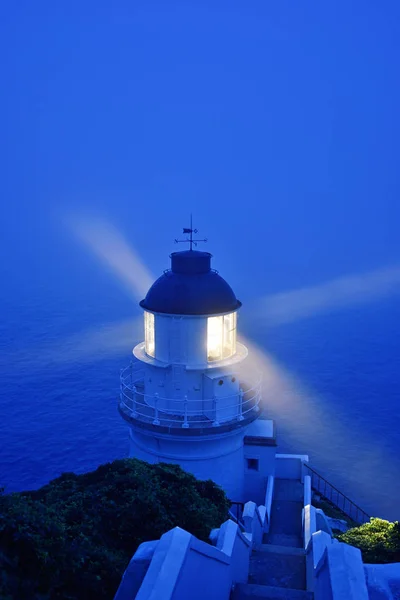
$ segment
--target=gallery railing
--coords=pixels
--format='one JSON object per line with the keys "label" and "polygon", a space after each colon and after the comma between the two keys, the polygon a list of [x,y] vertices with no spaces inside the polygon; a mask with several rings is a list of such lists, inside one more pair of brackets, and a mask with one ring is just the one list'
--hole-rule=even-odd
{"label": "gallery railing", "polygon": [[216,427],[232,421],[241,421],[252,418],[252,413],[258,413],[261,399],[261,380],[251,387],[241,380],[239,393],[223,396],[199,399],[193,399],[185,395],[180,399],[164,397],[157,393],[151,394],[144,393],[144,370],[136,362],[121,371],[119,409],[123,416],[155,425],[185,428],[197,428]]}

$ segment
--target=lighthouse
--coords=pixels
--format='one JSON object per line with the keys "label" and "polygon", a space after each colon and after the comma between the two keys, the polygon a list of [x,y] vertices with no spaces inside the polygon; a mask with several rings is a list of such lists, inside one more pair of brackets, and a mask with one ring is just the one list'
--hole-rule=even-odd
{"label": "lighthouse", "polygon": [[130,449],[128,455],[152,463],[163,462],[176,463],[200,479],[211,479],[222,487],[230,499],[241,501],[246,497],[246,476],[256,475],[259,460],[265,458],[265,446],[271,446],[272,429],[264,423],[263,434],[258,430],[249,436],[248,431],[260,415],[261,382],[258,376],[249,381],[243,368],[249,351],[237,338],[238,316],[241,304],[231,287],[211,265],[211,253],[193,249],[195,229],[183,229],[188,235],[189,249],[172,253],[170,266],[153,284],[140,304],[144,314],[144,341],[134,346],[132,363],[121,372],[121,387],[118,407],[121,415],[129,425]]}

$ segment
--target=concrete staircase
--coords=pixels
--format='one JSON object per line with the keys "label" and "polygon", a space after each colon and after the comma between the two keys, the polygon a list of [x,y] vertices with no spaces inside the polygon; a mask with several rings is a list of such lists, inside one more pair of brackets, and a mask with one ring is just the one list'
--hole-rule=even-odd
{"label": "concrete staircase", "polygon": [[313,593],[306,591],[306,577],[305,554],[302,541],[302,525],[303,485],[299,482],[294,480],[276,479],[271,514],[270,530],[264,537],[262,546],[253,552],[251,557],[248,583],[237,585],[232,595],[232,600],[260,600],[264,599],[277,600],[313,600]]}

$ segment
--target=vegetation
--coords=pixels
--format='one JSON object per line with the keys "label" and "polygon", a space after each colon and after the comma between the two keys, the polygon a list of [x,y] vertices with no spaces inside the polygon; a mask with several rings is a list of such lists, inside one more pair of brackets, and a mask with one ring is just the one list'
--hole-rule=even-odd
{"label": "vegetation", "polygon": [[346,532],[335,536],[341,541],[347,543],[360,549],[362,553],[363,561],[367,563],[383,563],[400,562],[400,526],[399,522],[391,522],[377,518],[371,518],[369,522],[357,527],[350,529]]}
{"label": "vegetation", "polygon": [[351,527],[357,526],[357,523],[339,508],[327,499],[320,497],[318,499],[314,497],[312,501],[313,507],[322,509],[327,517],[338,519],[345,521]]}
{"label": "vegetation", "polygon": [[66,473],[38,490],[7,495],[0,493],[0,599],[5,600],[88,600],[92,598],[110,600],[115,594],[124,571],[136,549],[144,541],[156,539],[173,527],[180,526],[202,540],[207,540],[210,530],[226,520],[229,503],[223,491],[211,481],[200,481],[177,466],[163,463],[153,465],[134,459],[124,459],[102,465],[96,471],[81,475]]}

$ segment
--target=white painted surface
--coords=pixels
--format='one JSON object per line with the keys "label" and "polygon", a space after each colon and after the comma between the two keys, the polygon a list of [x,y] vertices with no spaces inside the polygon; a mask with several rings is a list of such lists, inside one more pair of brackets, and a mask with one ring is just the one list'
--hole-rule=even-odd
{"label": "white painted surface", "polygon": [[[262,539],[264,530],[264,521],[257,506],[254,502],[250,501],[245,504],[242,517],[243,522],[245,526],[245,531],[252,534],[252,540],[253,548],[256,549],[260,547],[262,543]],[[265,514],[265,507],[263,507],[264,511]]]}
{"label": "white painted surface", "polygon": [[312,535],[316,532],[316,508],[309,504],[304,507],[304,527],[303,538],[304,548],[306,551],[311,540]]}
{"label": "white painted surface", "polygon": [[274,421],[271,419],[266,419],[262,418],[264,419],[259,419],[254,421],[249,427],[246,432],[246,435],[249,436],[264,438],[268,439],[273,438],[274,434]]}
{"label": "white painted surface", "polygon": [[[263,440],[272,440],[274,433],[274,424],[272,420],[262,419],[257,419],[247,428],[245,436],[259,439],[261,444],[247,443],[245,438],[244,451],[244,461],[245,483],[244,499],[253,501],[258,505],[264,505],[267,486],[268,477],[275,474],[275,464],[276,446],[263,445]],[[248,459],[254,459],[258,461],[258,470],[248,469]]]}
{"label": "white painted surface", "polygon": [[268,523],[268,517],[266,509],[267,508],[263,505],[261,505],[257,507],[263,524],[263,528],[262,533],[264,533],[268,531],[268,527],[267,529]]}
{"label": "white painted surface", "polygon": [[366,575],[368,591],[371,599],[374,600],[394,600],[400,597],[400,563],[394,563],[390,564],[364,564],[364,570]]}
{"label": "white painted surface", "polygon": [[237,524],[228,519],[220,528],[216,546],[222,552],[230,558],[230,575],[232,583],[246,583],[248,578],[250,556],[252,549],[251,542],[245,533],[241,532]]}
{"label": "white painted surface", "polygon": [[114,600],[133,600],[138,592],[141,586],[148,569],[156,548],[160,540],[143,542],[138,548],[125,571],[120,585]]}
{"label": "white painted surface", "polygon": [[274,487],[274,477],[273,475],[269,475],[267,479],[267,487],[265,497],[265,501],[264,503],[266,508],[267,518],[266,527],[266,531],[269,531],[269,529],[271,518],[271,511],[273,495]]}
{"label": "white painted surface", "polygon": [[[358,549],[343,543],[338,543],[327,546],[327,559],[329,566],[330,578],[332,590],[332,596],[333,600],[368,600],[368,594],[361,555],[361,551]],[[320,600],[319,596],[315,596],[315,600]]]}
{"label": "white painted surface", "polygon": [[305,475],[307,476],[304,476],[303,484],[304,490],[304,497],[303,506],[305,506],[309,504],[311,504],[312,497],[311,484],[311,478],[309,475]]}
{"label": "white painted surface", "polygon": [[243,501],[244,491],[244,469],[243,440],[244,430],[240,428],[222,435],[198,436],[188,436],[183,439],[178,436],[168,435],[156,437],[151,431],[130,430],[130,457],[134,457],[153,464],[159,462],[163,462],[179,464],[183,469],[193,474],[199,479],[211,479],[221,486],[232,501]]}
{"label": "white painted surface", "polygon": [[282,479],[294,479],[302,481],[303,473],[303,463],[308,461],[308,455],[282,454],[276,454],[276,464],[275,477]]}
{"label": "white painted surface", "polygon": [[[216,547],[199,540],[185,531],[177,527],[164,534],[155,547],[145,576],[136,596],[129,597],[121,594],[122,583],[117,593],[115,600],[181,600],[217,600],[228,599],[233,583],[247,583],[251,548],[251,544],[246,536],[241,533],[239,527],[231,521],[226,521],[217,532]],[[259,516],[255,514],[254,518],[258,520]]]}

